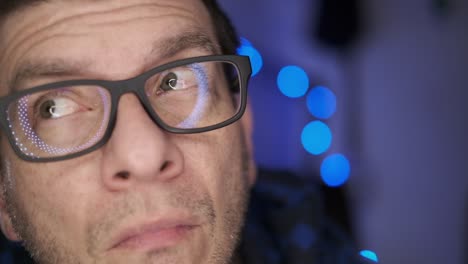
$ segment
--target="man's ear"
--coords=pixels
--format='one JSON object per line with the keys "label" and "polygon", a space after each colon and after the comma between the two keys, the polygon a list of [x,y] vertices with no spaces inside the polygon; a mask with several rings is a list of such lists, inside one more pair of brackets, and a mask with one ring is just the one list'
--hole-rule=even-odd
{"label": "man's ear", "polygon": [[249,186],[253,186],[256,180],[257,174],[257,169],[256,164],[254,160],[253,139],[253,119],[251,107],[248,101],[245,112],[243,116],[240,121],[241,122],[245,140],[246,144],[249,166],[248,176]]}
{"label": "man's ear", "polygon": [[[3,233],[9,240],[16,241],[20,241],[21,239],[14,229],[12,224],[11,217],[7,209],[7,205],[6,203],[4,187],[0,186],[1,190],[0,191],[0,227]],[[3,181],[0,181],[0,185],[1,183],[3,186]],[[0,177],[4,177],[5,176],[0,176]]]}

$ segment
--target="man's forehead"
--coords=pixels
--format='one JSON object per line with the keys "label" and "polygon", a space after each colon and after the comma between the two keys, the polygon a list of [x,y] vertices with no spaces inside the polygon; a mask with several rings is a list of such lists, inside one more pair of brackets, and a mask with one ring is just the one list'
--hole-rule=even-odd
{"label": "man's forehead", "polygon": [[39,18],[44,22],[56,20],[76,15],[98,14],[121,10],[127,10],[144,6],[156,8],[159,7],[160,11],[165,11],[165,9],[180,8],[190,9],[192,12],[196,12],[198,16],[203,16],[206,10],[202,0],[31,0],[25,1],[23,5],[18,5],[17,12],[12,12],[6,16],[3,24],[8,28],[23,22]]}
{"label": "man's forehead", "polygon": [[[190,46],[191,42],[206,43],[208,48],[213,50],[216,46],[208,38],[214,39],[210,32],[214,34],[211,29],[209,16],[202,2],[191,0],[152,0],[130,1],[101,0],[97,1],[87,1],[88,5],[83,5],[83,1],[56,1],[48,2],[22,11],[14,15],[5,23],[3,43],[0,52],[3,58],[7,58],[11,55],[25,52],[29,49],[17,48],[23,46],[22,42],[43,38],[55,35],[54,30],[59,34],[68,31],[67,34],[84,34],[88,30],[105,26],[119,25],[123,27],[136,21],[148,20],[152,18],[165,17],[170,18],[171,14],[175,14],[181,17],[185,17],[187,21],[198,20],[185,27],[178,25],[169,25],[177,28],[172,33],[169,27],[164,27],[164,34],[158,34],[167,39],[181,34],[180,30],[192,33],[192,39],[184,38],[185,43]],[[8,77],[10,84],[18,73],[11,74]],[[3,72],[6,60],[0,59],[0,65]],[[69,7],[66,12],[55,14],[65,6]],[[123,35],[116,38],[128,41],[129,36]],[[200,30],[190,25],[205,26],[205,30]],[[8,62],[16,62],[17,57],[11,56]],[[31,52],[22,57],[27,57],[35,52]],[[153,45],[159,41],[151,43],[145,43]],[[163,33],[159,27],[159,33]],[[17,65],[16,69],[23,65]],[[20,23],[15,22],[20,19]],[[31,49],[36,48],[31,45]]]}

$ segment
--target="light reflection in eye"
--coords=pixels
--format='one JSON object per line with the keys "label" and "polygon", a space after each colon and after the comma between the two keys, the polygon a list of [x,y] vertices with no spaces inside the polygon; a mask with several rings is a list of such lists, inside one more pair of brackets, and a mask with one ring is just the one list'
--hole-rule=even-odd
{"label": "light reflection in eye", "polygon": [[50,99],[42,103],[39,108],[39,113],[42,118],[47,119],[55,119],[69,115],[77,111],[79,107],[76,103],[69,99],[65,98],[60,98],[56,98]]}

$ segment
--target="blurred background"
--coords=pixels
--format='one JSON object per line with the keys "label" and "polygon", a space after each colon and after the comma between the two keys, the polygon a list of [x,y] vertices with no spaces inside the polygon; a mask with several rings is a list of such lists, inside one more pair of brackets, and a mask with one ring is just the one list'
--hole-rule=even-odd
{"label": "blurred background", "polygon": [[262,167],[290,170],[304,177],[313,177],[323,183],[329,209],[340,220],[349,225],[360,248],[375,251],[381,263],[468,264],[468,216],[468,64],[468,1],[464,0],[288,0],[219,0],[244,39],[240,53],[251,55],[258,72],[251,80],[249,93],[254,111],[256,159]]}

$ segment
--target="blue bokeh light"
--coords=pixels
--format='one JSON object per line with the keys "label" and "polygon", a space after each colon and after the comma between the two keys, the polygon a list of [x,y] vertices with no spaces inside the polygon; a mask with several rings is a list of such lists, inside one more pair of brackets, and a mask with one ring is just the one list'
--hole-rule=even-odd
{"label": "blue bokeh light", "polygon": [[327,119],[331,117],[336,111],[337,102],[336,101],[336,97],[334,93],[329,89],[325,87],[321,86],[317,86],[308,93],[307,100],[307,106],[311,114],[317,118],[322,119]]}
{"label": "blue bokeh light", "polygon": [[302,132],[301,139],[303,146],[307,152],[314,155],[318,155],[322,154],[328,150],[331,144],[332,140],[332,134],[330,129],[327,125],[320,121],[314,121],[305,126]]}
{"label": "blue bokeh light", "polygon": [[253,47],[252,43],[247,39],[243,37],[241,37],[240,40],[241,46],[249,46]]}
{"label": "blue bokeh light", "polygon": [[281,92],[285,95],[292,98],[298,98],[304,96],[307,92],[309,88],[309,78],[306,72],[301,68],[297,66],[286,66],[280,70],[277,80],[277,84]]}
{"label": "blue bokeh light", "polygon": [[237,50],[238,55],[249,56],[251,62],[252,70],[252,77],[259,73],[263,66],[263,59],[260,53],[251,43],[251,42],[244,38],[241,38],[241,45]]}
{"label": "blue bokeh light", "polygon": [[368,250],[364,250],[360,252],[360,255],[365,258],[370,260],[376,263],[378,263],[378,258],[376,253],[372,251]]}
{"label": "blue bokeh light", "polygon": [[340,154],[333,154],[324,159],[321,166],[321,176],[326,185],[330,187],[338,187],[346,183],[349,178],[350,174],[350,163],[344,155]]}

